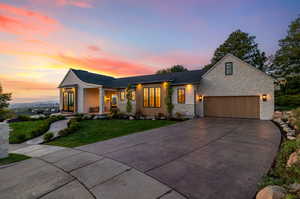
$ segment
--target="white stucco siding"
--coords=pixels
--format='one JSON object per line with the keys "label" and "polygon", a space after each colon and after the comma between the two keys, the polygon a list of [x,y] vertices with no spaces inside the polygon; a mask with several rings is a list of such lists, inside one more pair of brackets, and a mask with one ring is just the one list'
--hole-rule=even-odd
{"label": "white stucco siding", "polygon": [[[177,114],[175,113],[178,112],[186,116],[191,118],[192,117],[195,115],[195,101],[194,103],[195,95],[194,97],[195,91],[195,86],[190,84],[186,85],[180,86],[173,86],[172,102],[174,106],[173,113],[173,114]],[[185,103],[183,104],[179,104],[177,99],[178,95],[177,97],[178,91],[177,93],[178,88],[185,88]]]}
{"label": "white stucco siding", "polygon": [[[267,94],[268,100],[263,102],[260,96],[260,119],[264,120],[268,120],[272,118],[274,110],[274,80],[266,75],[262,72],[233,56],[229,55],[230,56],[226,56],[209,71],[202,77],[198,91],[198,95],[209,96],[251,96],[255,95],[262,96],[262,94]],[[225,76],[225,62],[233,62],[233,75]],[[203,100],[198,107],[200,115],[203,116]]]}
{"label": "white stucco siding", "polygon": [[[102,86],[101,85],[91,84],[81,81],[72,70],[69,70],[65,77],[61,83],[60,86],[65,86],[77,84],[78,85],[77,92],[77,108],[78,108],[77,112],[80,113],[85,113],[87,112],[87,108],[86,110],[85,107],[84,102],[85,104],[84,95],[85,97],[85,92],[84,88],[102,88]],[[61,108],[63,103],[62,101],[62,97],[60,97],[60,106]]]}

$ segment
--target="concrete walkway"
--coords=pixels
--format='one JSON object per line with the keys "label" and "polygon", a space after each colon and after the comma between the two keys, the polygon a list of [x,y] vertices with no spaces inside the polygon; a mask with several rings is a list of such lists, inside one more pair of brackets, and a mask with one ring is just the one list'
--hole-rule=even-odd
{"label": "concrete walkway", "polygon": [[276,154],[280,141],[280,132],[274,124],[268,121],[222,119],[213,118],[209,119],[192,120],[164,127],[80,147],[74,149],[56,148],[51,153],[43,154],[51,150],[37,147],[28,148],[27,153],[36,157],[5,168],[0,168],[0,177],[1,181],[0,186],[0,196],[7,199],[14,198],[65,198],[80,199],[84,198],[113,199],[182,199],[186,198],[195,199],[209,199],[213,198],[232,199],[252,199],[256,191],[257,184],[261,178],[269,169]]}
{"label": "concrete walkway", "polygon": [[[95,198],[104,199],[131,199],[135,198],[144,199],[154,199],[158,198],[165,199],[184,199],[184,197],[165,185],[137,170],[114,160],[90,153],[72,149],[60,149],[55,152],[44,155],[37,158],[33,158],[5,168],[0,168],[0,177],[1,181],[6,183],[0,183],[0,194],[1,198],[10,199],[20,198],[65,199],[91,199]],[[41,149],[36,145],[31,147],[32,151],[27,154],[32,155]]]}
{"label": "concrete walkway", "polygon": [[[67,128],[67,125],[69,121],[69,119],[64,119],[66,120],[60,120],[55,122],[51,124],[49,130],[46,132],[52,132],[54,135],[54,137],[57,137],[59,131],[64,129]],[[34,145],[43,143],[44,139],[43,138],[44,134],[40,136],[27,141],[26,140],[26,144],[30,145]]]}

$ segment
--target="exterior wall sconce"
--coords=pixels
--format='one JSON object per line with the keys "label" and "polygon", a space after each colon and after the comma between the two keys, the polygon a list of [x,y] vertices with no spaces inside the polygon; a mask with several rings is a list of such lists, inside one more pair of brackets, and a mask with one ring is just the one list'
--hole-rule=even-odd
{"label": "exterior wall sconce", "polygon": [[262,100],[265,101],[267,101],[267,94],[263,94],[262,96]]}
{"label": "exterior wall sconce", "polygon": [[203,96],[201,95],[198,96],[198,101],[202,102],[201,101],[203,100]]}

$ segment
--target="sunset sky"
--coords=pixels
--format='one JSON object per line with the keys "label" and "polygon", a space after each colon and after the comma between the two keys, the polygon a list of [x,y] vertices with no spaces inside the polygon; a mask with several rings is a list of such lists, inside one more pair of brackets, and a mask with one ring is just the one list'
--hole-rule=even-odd
{"label": "sunset sky", "polygon": [[278,47],[278,40],[285,36],[288,24],[300,14],[300,0],[0,0],[0,80],[5,92],[13,92],[13,103],[52,100],[58,100],[58,91],[57,87],[69,68],[74,68],[87,70],[117,77],[147,74],[153,73],[159,69],[169,67],[175,64],[181,64],[191,69],[199,69],[209,62],[215,49],[225,40],[232,31],[239,29],[256,36],[256,40],[259,44],[259,48],[263,50],[269,55],[274,53]]}

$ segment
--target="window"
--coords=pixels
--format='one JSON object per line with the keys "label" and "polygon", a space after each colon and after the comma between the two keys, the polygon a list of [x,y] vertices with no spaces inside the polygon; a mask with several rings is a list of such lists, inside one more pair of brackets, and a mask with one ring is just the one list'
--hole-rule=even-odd
{"label": "window", "polygon": [[161,105],[161,88],[144,88],[143,92],[144,94],[144,107],[146,107],[159,108]]}
{"label": "window", "polygon": [[135,91],[132,91],[131,94],[131,98],[134,102],[136,99],[136,95]]}
{"label": "window", "polygon": [[177,91],[177,102],[180,104],[185,104],[185,88],[178,88]]}
{"label": "window", "polygon": [[233,75],[233,63],[232,62],[229,62],[225,63],[225,75]]}
{"label": "window", "polygon": [[121,91],[120,96],[120,100],[123,101],[125,100],[125,92],[123,91]]}

